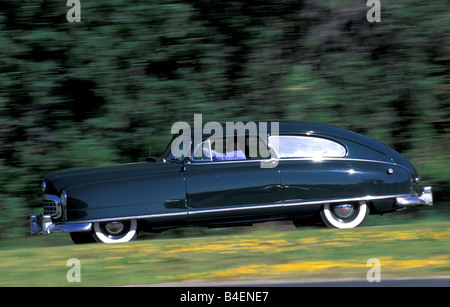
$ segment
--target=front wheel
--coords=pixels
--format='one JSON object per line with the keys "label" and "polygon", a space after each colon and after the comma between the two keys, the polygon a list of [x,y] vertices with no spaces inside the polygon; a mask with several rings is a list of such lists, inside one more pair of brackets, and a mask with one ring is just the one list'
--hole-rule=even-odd
{"label": "front wheel", "polygon": [[106,243],[121,243],[128,242],[133,240],[137,238],[138,232],[138,225],[137,220],[133,219],[134,220],[124,221],[96,222],[93,224],[94,228],[93,237],[97,242]]}
{"label": "front wheel", "polygon": [[352,228],[360,226],[364,224],[369,214],[369,208],[365,201],[360,201],[358,202],[347,203],[331,204],[324,204],[323,208],[320,214],[323,221],[328,227],[333,228],[340,228],[345,229]]}

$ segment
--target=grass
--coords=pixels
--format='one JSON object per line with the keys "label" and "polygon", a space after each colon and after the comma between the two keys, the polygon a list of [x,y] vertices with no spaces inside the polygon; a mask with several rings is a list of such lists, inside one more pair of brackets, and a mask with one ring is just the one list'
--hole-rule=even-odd
{"label": "grass", "polygon": [[[381,277],[437,276],[450,275],[450,221],[427,221],[409,223],[410,224],[370,226],[347,230],[315,228],[294,229],[286,224],[266,223],[250,228],[239,228],[240,232],[227,229],[201,230],[195,228],[181,234],[175,231],[157,235],[149,235],[140,240],[124,244],[101,244],[73,245],[67,235],[57,235],[19,240],[20,244],[0,247],[0,286],[102,286],[152,284],[191,280],[214,281],[318,278],[365,278],[368,271],[367,261],[371,258],[379,258],[381,266]],[[81,283],[68,283],[66,276],[70,268],[66,261],[71,258],[78,258],[81,264]]]}

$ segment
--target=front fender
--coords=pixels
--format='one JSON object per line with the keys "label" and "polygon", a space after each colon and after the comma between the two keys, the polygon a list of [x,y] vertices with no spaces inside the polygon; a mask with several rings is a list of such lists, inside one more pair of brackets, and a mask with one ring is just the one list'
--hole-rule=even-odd
{"label": "front fender", "polygon": [[107,180],[82,184],[67,188],[68,201],[67,208],[67,221],[90,221],[110,219],[120,219],[130,217],[146,217],[167,214],[173,214],[178,215],[187,212],[185,205],[185,187],[183,174],[178,171],[163,174]]}

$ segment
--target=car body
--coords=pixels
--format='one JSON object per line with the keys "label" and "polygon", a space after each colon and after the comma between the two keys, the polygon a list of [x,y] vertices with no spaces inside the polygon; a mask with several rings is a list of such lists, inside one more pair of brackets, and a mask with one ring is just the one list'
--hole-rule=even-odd
{"label": "car body", "polygon": [[[53,172],[46,176],[42,185],[44,213],[30,216],[31,234],[47,234],[57,232],[69,232],[75,244],[96,241],[108,243],[129,241],[135,239],[139,231],[159,231],[176,227],[193,226],[217,227],[252,224],[256,222],[279,220],[292,220],[296,226],[322,222],[329,227],[350,228],[362,225],[369,214],[382,214],[413,206],[432,205],[432,187],[419,188],[419,175],[413,166],[399,154],[387,146],[365,136],[336,127],[317,123],[303,122],[279,122],[276,135],[270,131],[265,135],[251,135],[247,129],[241,134],[246,143],[244,150],[248,157],[248,146],[259,143],[270,155],[259,155],[241,159],[219,160],[213,158],[211,147],[214,136],[207,133],[195,141],[194,133],[176,134],[161,159],[149,159],[150,161],[108,166],[62,170]],[[184,154],[174,158],[172,150],[181,137],[189,145]],[[194,154],[200,148],[204,149],[201,155]],[[225,139],[216,138],[216,146]]]}

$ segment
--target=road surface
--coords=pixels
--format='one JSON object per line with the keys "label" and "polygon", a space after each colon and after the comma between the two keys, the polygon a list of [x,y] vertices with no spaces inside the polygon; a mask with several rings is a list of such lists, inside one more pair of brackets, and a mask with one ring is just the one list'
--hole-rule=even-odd
{"label": "road surface", "polygon": [[219,282],[185,282],[169,283],[145,285],[137,285],[137,286],[160,287],[450,287],[450,276],[440,276],[438,277],[419,277],[397,278],[381,279],[381,282],[369,282],[365,279],[321,279],[299,280],[277,280],[255,281],[241,281]]}

